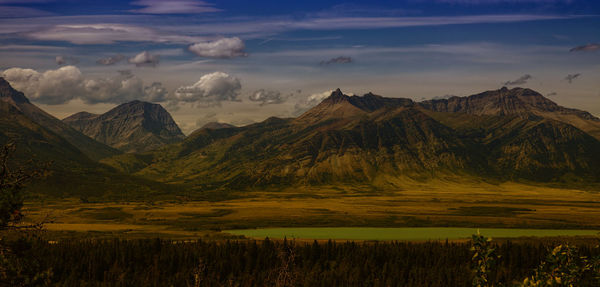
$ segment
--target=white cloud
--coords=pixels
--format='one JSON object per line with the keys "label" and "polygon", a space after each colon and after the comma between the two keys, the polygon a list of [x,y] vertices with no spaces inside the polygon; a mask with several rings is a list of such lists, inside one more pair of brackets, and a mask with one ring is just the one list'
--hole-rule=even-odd
{"label": "white cloud", "polygon": [[63,24],[53,26],[49,28],[27,33],[25,35],[36,40],[55,41],[64,41],[76,44],[112,44],[116,42],[146,42],[169,43],[191,43],[200,41],[205,39],[201,37],[185,36],[172,33],[163,33],[154,29],[137,26],[120,24]]}
{"label": "white cloud", "polygon": [[295,117],[303,113],[313,107],[317,105],[332,94],[333,90],[331,90],[320,93],[311,94],[311,95],[295,104],[294,109],[292,113]]}
{"label": "white cloud", "polygon": [[78,68],[74,66],[65,66],[55,70],[49,70],[41,73],[31,69],[11,68],[4,71],[1,75],[18,90],[23,91],[28,98],[35,102],[51,105],[63,104],[77,98],[89,104],[100,103],[114,103],[118,104],[135,100],[159,102],[166,100],[168,93],[161,83],[157,82],[145,87],[143,81],[128,71],[120,71],[118,75],[104,78],[86,79]]}
{"label": "white cloud", "polygon": [[141,0],[130,3],[133,5],[140,6],[146,6],[143,8],[131,10],[129,12],[149,14],[195,14],[221,11],[220,9],[216,8],[211,4],[203,1],[193,0],[173,0],[169,1],[161,0]]}
{"label": "white cloud", "polygon": [[30,100],[46,104],[61,104],[69,101],[74,98],[81,96],[84,92],[83,83],[83,77],[79,69],[74,66],[65,66],[55,70],[50,70],[40,73],[32,69],[12,68],[8,69],[3,72],[3,77],[13,85],[18,90],[22,91]]}
{"label": "white cloud", "polygon": [[145,99],[146,101],[155,102],[160,102],[164,101],[167,97],[168,93],[167,89],[163,86],[161,82],[154,82],[149,86],[145,87],[144,90]]}
{"label": "white cloud", "polygon": [[211,106],[218,105],[223,101],[238,101],[238,97],[241,89],[241,84],[238,78],[232,76],[222,72],[214,72],[202,76],[197,82],[189,86],[182,86],[177,89],[171,100],[175,102],[180,102],[195,103],[204,106]]}
{"label": "white cloud", "polygon": [[146,51],[143,51],[135,56],[135,57],[129,59],[128,62],[134,64],[139,67],[142,66],[150,66],[155,67],[159,62],[159,55],[153,55]]}
{"label": "white cloud", "polygon": [[230,38],[222,38],[214,41],[210,41],[198,43],[192,45],[188,47],[189,51],[197,55],[202,57],[213,58],[230,58],[247,56],[248,55],[244,52],[245,46],[244,42],[238,37],[234,37]]}

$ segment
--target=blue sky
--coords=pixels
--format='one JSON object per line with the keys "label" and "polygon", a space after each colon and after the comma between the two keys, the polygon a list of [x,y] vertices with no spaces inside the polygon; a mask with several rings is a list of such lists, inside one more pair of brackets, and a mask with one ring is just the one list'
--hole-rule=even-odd
{"label": "blue sky", "polygon": [[562,105],[583,109],[600,116],[600,88],[597,80],[600,74],[600,3],[596,1],[569,0],[431,0],[381,1],[210,1],[182,0],[92,1],[0,0],[0,73],[35,102],[60,118],[79,111],[103,112],[117,104],[136,99],[158,102],[166,107],[185,131],[189,132],[209,121],[221,121],[241,125],[262,120],[270,116],[293,117],[315,104],[338,86],[347,94],[362,94],[370,91],[384,96],[413,98],[417,100],[454,95],[464,96],[508,85],[533,88]]}

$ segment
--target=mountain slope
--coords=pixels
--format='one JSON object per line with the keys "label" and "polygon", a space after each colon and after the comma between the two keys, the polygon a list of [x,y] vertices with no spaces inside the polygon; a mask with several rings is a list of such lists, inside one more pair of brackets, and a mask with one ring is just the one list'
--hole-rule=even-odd
{"label": "mountain slope", "polygon": [[151,150],[164,145],[180,141],[185,137],[168,112],[161,105],[138,101],[134,101],[128,103],[122,104],[101,115],[97,115],[84,112],[78,113],[63,119],[63,122],[75,129],[98,141],[125,152],[142,152]]}
{"label": "mountain slope", "polygon": [[507,180],[560,181],[567,177],[575,177],[581,180],[599,182],[600,174],[595,167],[600,166],[600,141],[571,124],[544,117],[531,111],[558,112],[585,118],[585,112],[563,108],[535,95],[521,93],[517,95],[481,95],[470,100],[456,99],[446,102],[416,103],[408,99],[390,99],[371,94],[349,97],[337,90],[328,98],[296,119],[271,118],[261,123],[238,128],[198,130],[181,143],[166,146],[135,159],[119,156],[105,160],[109,164],[136,174],[169,182],[184,183],[212,188],[225,186],[236,187],[300,184],[367,183],[382,186],[396,183],[403,180],[425,180],[437,177],[490,177]]}
{"label": "mountain slope", "polygon": [[[472,161],[466,149],[468,144],[453,135],[453,131],[412,107],[412,101],[381,98],[373,95],[362,97],[349,97],[337,91],[319,105],[296,119],[285,119],[271,118],[263,122],[239,128],[213,130],[205,129],[197,131],[181,143],[168,146],[147,155],[152,157],[147,166],[137,170],[137,174],[159,178],[169,182],[184,182],[212,186],[226,185],[231,186],[245,186],[279,184],[319,184],[335,182],[369,182],[381,180],[381,176],[428,177],[435,171],[458,170],[467,169]],[[122,155],[108,160],[116,167],[128,161]],[[378,104],[380,99],[385,103],[392,103],[392,107]],[[134,165],[139,167],[140,160]]]}
{"label": "mountain slope", "polygon": [[30,159],[41,162],[48,162],[52,161],[63,168],[75,165],[83,165],[93,163],[90,159],[78,149],[63,138],[51,131],[34,122],[27,117],[16,107],[6,102],[0,101],[0,144],[11,142],[17,146],[15,157],[23,162]]}
{"label": "mountain slope", "polygon": [[[87,150],[93,157],[102,155],[98,150],[113,154],[119,152],[93,140],[63,124],[58,120],[50,116],[29,102],[27,98],[21,93],[16,91],[0,78],[0,146],[10,142],[15,144],[16,148],[9,161],[11,165],[27,168],[36,168],[45,167],[48,172],[48,176],[39,180],[35,180],[27,185],[27,196],[43,196],[92,198],[99,199],[104,198],[113,199],[139,198],[158,193],[166,194],[166,190],[171,191],[177,190],[176,186],[167,187],[159,183],[119,172],[108,166],[99,163],[92,159],[76,145],[72,141],[78,144],[89,145]],[[71,141],[66,139],[65,134],[70,137]],[[37,121],[29,117],[34,116]]]}
{"label": "mountain slope", "polygon": [[96,141],[81,133],[75,130],[31,103],[24,95],[24,94],[13,89],[7,81],[0,77],[0,100],[12,106],[30,120],[65,139],[69,143],[74,146],[82,152],[88,157],[93,160],[97,160],[121,153],[114,149]]}

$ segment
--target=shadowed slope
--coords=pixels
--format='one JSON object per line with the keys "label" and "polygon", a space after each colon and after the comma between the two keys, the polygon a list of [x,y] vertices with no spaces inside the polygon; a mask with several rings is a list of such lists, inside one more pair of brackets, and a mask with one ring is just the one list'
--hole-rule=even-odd
{"label": "shadowed slope", "polygon": [[24,95],[24,94],[13,89],[8,82],[0,77],[0,100],[9,104],[16,108],[21,113],[32,121],[64,138],[68,142],[84,153],[87,157],[96,160],[121,153],[114,149],[96,141],[70,127],[31,103]]}

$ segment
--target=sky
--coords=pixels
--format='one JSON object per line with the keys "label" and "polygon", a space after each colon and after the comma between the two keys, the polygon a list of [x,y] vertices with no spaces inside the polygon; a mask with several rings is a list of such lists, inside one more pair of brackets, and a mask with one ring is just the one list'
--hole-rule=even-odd
{"label": "sky", "polygon": [[0,0],[0,74],[37,105],[59,118],[83,111],[102,113],[122,103],[139,100],[159,103],[166,107],[186,135],[212,120],[240,126],[261,121],[269,117],[295,117],[315,105],[337,88],[350,95],[371,92],[388,97],[403,97],[415,100],[470,95],[503,87],[527,87],[539,92],[561,105],[586,110],[600,117],[600,0],[480,0],[312,1],[172,0],[99,1],[85,0]]}

